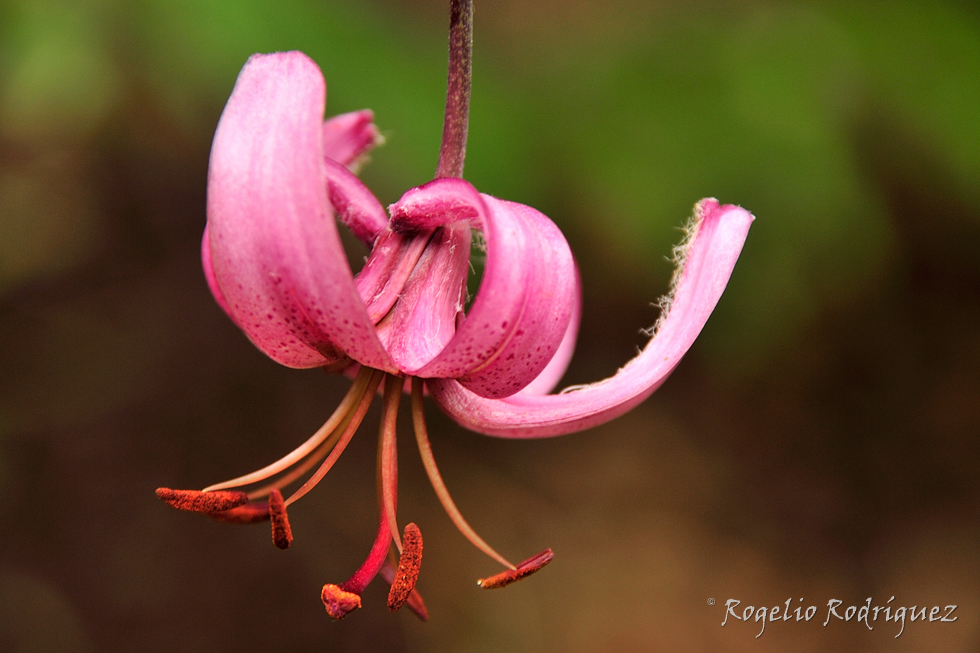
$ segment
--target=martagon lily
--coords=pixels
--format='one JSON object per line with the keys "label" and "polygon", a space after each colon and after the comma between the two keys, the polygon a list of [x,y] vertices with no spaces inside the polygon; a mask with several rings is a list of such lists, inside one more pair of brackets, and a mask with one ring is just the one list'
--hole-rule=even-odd
{"label": "martagon lily", "polygon": [[[391,584],[388,605],[393,611],[406,603],[424,620],[427,611],[414,587],[421,563],[422,537],[415,523],[400,531],[396,517],[396,417],[402,393],[410,388],[413,422],[423,464],[440,501],[462,534],[506,569],[478,582],[485,588],[501,587],[540,569],[553,558],[550,549],[514,565],[473,532],[453,502],[433,458],[422,409],[425,391],[444,412],[469,430],[505,438],[534,438],[560,435],[596,426],[629,411],[660,386],[695,340],[726,287],[753,218],[746,210],[707,199],[697,203],[684,243],[675,250],[677,270],[652,337],[643,350],[611,378],[549,395],[564,374],[574,348],[580,313],[579,277],[568,243],[553,222],[535,209],[482,194],[461,178],[469,87],[469,17],[454,0],[446,126],[437,179],[406,192],[387,212],[351,171],[380,138],[369,110],[340,115],[324,122],[326,86],[317,64],[298,51],[254,56],[245,64],[222,115],[213,142],[208,181],[207,223],[201,248],[205,274],[216,301],[259,349],[284,366],[346,372],[354,379],[348,394],[323,426],[293,452],[259,471],[197,491],[160,488],[156,494],[171,505],[232,523],[272,521],[273,541],[283,549],[293,540],[285,509],[316,486],[347,446],[384,381],[379,446],[379,525],[374,543],[362,566],[344,583],[324,585],[321,596],[328,613],[338,620],[360,605],[360,594],[379,573]],[[485,272],[470,308],[464,311],[472,232],[481,233],[486,252]],[[371,249],[365,265],[355,278],[348,264],[334,216]],[[315,472],[286,499],[281,492],[319,464]],[[452,37],[462,29],[463,44],[454,48]],[[392,541],[399,553],[397,560],[389,553]]]}

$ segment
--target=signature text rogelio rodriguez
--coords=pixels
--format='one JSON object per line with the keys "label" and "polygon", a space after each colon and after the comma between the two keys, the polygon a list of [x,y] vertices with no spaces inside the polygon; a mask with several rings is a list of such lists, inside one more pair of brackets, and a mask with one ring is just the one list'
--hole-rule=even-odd
{"label": "signature text rogelio rodriguez", "polygon": [[[833,598],[827,602],[823,627],[835,620],[846,622],[857,621],[873,631],[880,619],[883,623],[893,622],[901,626],[894,638],[898,638],[904,632],[907,618],[911,621],[948,623],[957,621],[958,617],[953,615],[958,605],[934,606],[900,606],[893,603],[896,596],[892,596],[884,605],[872,605],[873,599],[868,597],[863,605],[842,607],[843,601]],[[810,621],[819,613],[816,605],[802,606],[804,599],[800,598],[798,607],[792,608],[793,599],[787,599],[784,605],[755,607],[751,605],[741,608],[741,601],[736,599],[728,599],[725,604],[726,609],[722,627],[726,626],[730,618],[739,621],[761,623],[761,628],[755,638],[760,637],[764,633],[767,623],[794,621]],[[714,605],[714,599],[708,599],[709,605]]]}

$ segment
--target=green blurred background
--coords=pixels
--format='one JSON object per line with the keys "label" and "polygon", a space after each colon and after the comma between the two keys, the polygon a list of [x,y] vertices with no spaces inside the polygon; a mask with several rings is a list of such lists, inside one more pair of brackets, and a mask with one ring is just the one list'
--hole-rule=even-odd
{"label": "green blurred background", "polygon": [[[380,581],[365,594],[365,608],[336,624],[323,613],[318,587],[345,579],[366,553],[375,532],[374,413],[324,484],[291,511],[297,541],[286,554],[271,547],[267,527],[230,527],[171,511],[152,496],[156,486],[198,487],[257,468],[302,442],[333,409],[349,383],[341,377],[282,369],[253,348],[212,301],[198,264],[208,155],[213,129],[242,64],[251,53],[301,48],[320,64],[328,81],[328,114],[370,107],[388,140],[361,176],[386,205],[434,174],[444,102],[447,8],[442,0],[129,0],[4,0],[0,10],[0,506],[0,651],[909,651],[976,652],[980,641],[980,7],[950,0],[870,2],[504,0],[476,2],[473,100],[466,177],[484,192],[538,207],[564,230],[581,264],[586,304],[579,348],[565,383],[587,382],[611,374],[641,346],[671,272],[667,257],[694,202],[706,195],[742,205],[758,216],[726,294],[694,348],[664,388],[631,414],[588,432],[540,442],[500,441],[468,433],[429,407],[433,446],[450,489],[476,529],[512,560],[552,546],[557,558],[543,573],[500,592],[480,592],[473,581],[498,569],[454,531],[426,482],[403,420],[400,519],[421,525],[427,550],[419,586],[433,618],[423,625],[407,612],[388,615]],[[869,595],[875,604],[960,606],[956,623],[888,624],[822,623],[829,598],[861,606]],[[744,624],[720,626],[729,597],[748,605],[817,604],[820,616],[809,623]]]}

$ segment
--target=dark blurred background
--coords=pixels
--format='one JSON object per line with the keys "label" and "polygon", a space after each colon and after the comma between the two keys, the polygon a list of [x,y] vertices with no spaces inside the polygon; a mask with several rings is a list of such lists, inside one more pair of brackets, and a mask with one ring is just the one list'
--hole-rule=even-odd
{"label": "dark blurred background", "polygon": [[[389,616],[380,580],[365,594],[365,608],[336,624],[323,613],[319,586],[346,579],[370,546],[376,524],[374,477],[375,412],[326,481],[291,511],[296,541],[285,554],[272,547],[266,526],[231,527],[168,509],[152,496],[156,486],[199,487],[261,467],[299,444],[328,416],[348,386],[346,378],[281,368],[252,347],[211,299],[198,263],[212,132],[241,65],[252,52],[301,49],[318,61],[328,81],[328,114],[370,107],[388,140],[361,174],[385,205],[433,176],[444,102],[447,8],[444,0],[6,0],[0,6],[0,485],[0,651],[149,651],[978,651],[980,642],[980,9],[973,3],[935,0],[869,2],[503,0],[476,2],[473,100],[466,177],[485,193],[536,206],[563,228],[581,264],[585,297],[583,331],[566,383],[588,382],[611,374],[641,346],[671,272],[667,257],[694,202],[707,195],[746,207],[758,217],[721,303],[683,364],[661,390],[631,414],[588,432],[544,441],[502,441],[466,432],[428,406],[433,445],[449,488],[477,531],[513,560],[553,546],[556,562],[534,578],[497,592],[480,592],[473,581],[499,569],[456,533],[433,496],[402,420],[400,520],[419,522],[427,540],[420,586],[433,618],[422,625],[408,611]],[[958,604],[958,622],[897,624],[824,621],[828,599],[883,605],[893,596],[893,606]],[[721,623],[730,597],[749,605],[817,605],[814,621],[759,624]]]}

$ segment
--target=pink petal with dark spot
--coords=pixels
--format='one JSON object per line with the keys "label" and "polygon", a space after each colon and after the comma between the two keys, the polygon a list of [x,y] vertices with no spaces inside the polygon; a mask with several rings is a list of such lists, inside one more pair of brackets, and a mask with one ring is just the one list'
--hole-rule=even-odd
{"label": "pink petal with dark spot", "polygon": [[573,258],[563,235],[548,218],[530,207],[481,195],[468,183],[459,179],[438,179],[423,186],[411,190],[390,209],[392,230],[429,228],[465,220],[483,231],[487,247],[487,261],[480,287],[472,306],[453,337],[438,356],[419,369],[408,370],[411,374],[423,377],[457,378],[469,390],[487,398],[507,397],[521,390],[543,371],[557,350],[567,329],[578,290]]}
{"label": "pink petal with dark spot", "polygon": [[377,337],[355,287],[328,200],[325,178],[322,117],[325,104],[325,83],[317,65],[300,52],[255,55],[245,64],[219,123],[212,148],[208,185],[208,233],[213,279],[232,318],[265,354],[290,367],[315,367],[330,361],[339,349],[358,362],[375,368],[394,371],[394,366]]}

